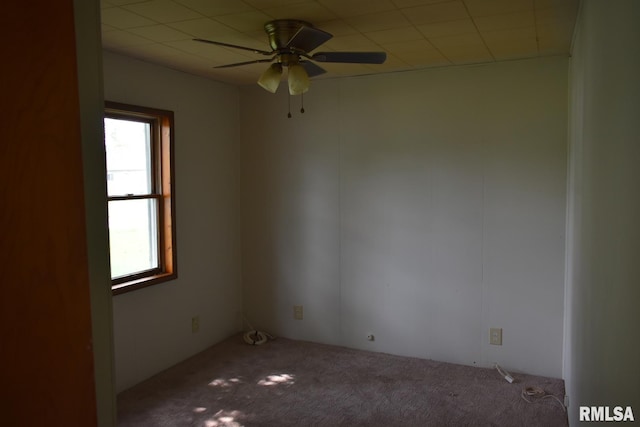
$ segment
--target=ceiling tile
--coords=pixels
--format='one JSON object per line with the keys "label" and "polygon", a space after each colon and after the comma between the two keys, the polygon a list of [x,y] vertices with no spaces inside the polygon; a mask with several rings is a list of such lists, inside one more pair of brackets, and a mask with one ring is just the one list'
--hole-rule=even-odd
{"label": "ceiling tile", "polygon": [[354,34],[356,35],[340,36],[334,37],[325,43],[322,48],[326,47],[338,51],[375,51],[380,50],[380,46],[363,35],[361,34]]}
{"label": "ceiling tile", "polygon": [[239,32],[242,36],[246,38],[245,45],[263,50],[270,50],[271,48],[269,45],[268,37],[263,27],[262,28],[257,30]]}
{"label": "ceiling tile", "polygon": [[207,44],[184,40],[184,41],[167,42],[165,44],[181,51],[199,56],[210,60],[213,65],[224,65],[239,62],[243,62],[258,59],[263,59],[263,57],[259,57],[248,52],[245,55],[244,51],[238,50]]}
{"label": "ceiling tile", "polygon": [[473,17],[473,19],[479,31],[487,31],[511,29],[516,28],[531,27],[535,26],[536,19],[533,11],[527,11],[525,12],[518,12],[505,14]]}
{"label": "ceiling tile", "polygon": [[104,33],[112,31],[118,31],[118,29],[112,26],[106,24],[102,24],[101,26],[101,30],[103,34]]}
{"label": "ceiling tile", "polygon": [[446,36],[477,32],[476,26],[470,18],[460,20],[443,22],[418,25],[416,28],[427,38],[432,37]]}
{"label": "ceiling tile", "polygon": [[533,57],[538,55],[538,45],[535,28],[530,26],[529,28],[523,28],[491,31],[481,32],[484,41],[490,51],[496,59],[509,59],[529,57]]}
{"label": "ceiling tile", "polygon": [[123,29],[151,25],[156,24],[156,22],[131,12],[118,7],[113,8],[109,8],[101,10],[102,23],[106,24],[119,29]]}
{"label": "ceiling tile", "polygon": [[519,12],[529,12],[533,11],[533,0],[464,0],[467,8],[470,14],[475,17]]}
{"label": "ceiling tile", "polygon": [[552,8],[563,9],[567,9],[576,12],[580,0],[534,0],[534,7],[536,10],[541,9],[548,9]]}
{"label": "ceiling tile", "polygon": [[297,19],[307,21],[314,25],[318,22],[335,19],[336,15],[328,9],[318,3],[312,2],[307,2],[290,5],[264,9],[263,12],[277,19]]}
{"label": "ceiling tile", "polygon": [[311,3],[315,0],[244,0],[244,2],[248,4],[257,9],[262,10],[270,8],[279,7],[303,3]]}
{"label": "ceiling tile", "polygon": [[224,42],[229,33],[237,33],[237,31],[233,30],[219,22],[216,21],[210,18],[202,18],[198,19],[167,24],[171,27],[177,30],[185,33],[196,38],[210,39],[212,40]]}
{"label": "ceiling tile", "polygon": [[140,59],[149,60],[170,58],[172,57],[186,60],[187,54],[164,44],[154,43],[155,44],[133,45],[120,49],[121,52],[125,51],[135,56]]}
{"label": "ceiling tile", "polygon": [[493,61],[494,59],[478,33],[469,33],[459,35],[429,38],[429,41],[447,58],[455,64],[473,63],[480,62]]}
{"label": "ceiling tile", "polygon": [[462,1],[450,1],[448,2],[402,9],[402,11],[411,22],[416,25],[459,20],[470,18]]}
{"label": "ceiling tile", "polygon": [[316,27],[325,31],[335,36],[340,36],[357,34],[358,31],[342,19],[335,19],[327,21],[314,23]]}
{"label": "ceiling tile", "polygon": [[178,3],[201,14],[209,17],[243,12],[252,10],[251,6],[247,5],[245,2],[236,0],[174,0]]}
{"label": "ceiling tile", "polygon": [[191,39],[192,37],[180,31],[174,29],[165,25],[156,25],[152,26],[134,28],[128,31],[134,34],[158,42],[174,41],[179,40]]}
{"label": "ceiling tile", "polygon": [[534,43],[527,46],[511,44],[493,44],[489,45],[489,49],[493,57],[497,60],[505,60],[538,57],[538,48],[536,43]]}
{"label": "ceiling tile", "polygon": [[443,65],[485,62],[543,55],[568,54],[577,12],[578,0],[101,0],[104,48],[208,78],[238,84],[253,84],[267,63],[220,69],[212,66],[262,59],[266,57],[242,50],[195,42],[189,39],[196,37],[262,50],[270,50],[263,23],[277,18],[302,19],[335,36],[317,50],[328,51],[387,51],[387,61],[383,64],[325,64],[328,72],[319,78],[395,71]]}
{"label": "ceiling tile", "polygon": [[399,8],[403,8],[419,6],[437,3],[443,3],[441,2],[452,1],[450,0],[392,0],[397,7]]}
{"label": "ceiling tile", "polygon": [[377,43],[381,44],[406,41],[422,39],[424,38],[421,33],[412,26],[399,28],[388,30],[365,33],[365,36]]}
{"label": "ceiling tile", "polygon": [[132,46],[138,45],[153,44],[153,42],[148,39],[135,35],[123,30],[109,32],[104,34],[102,42],[104,47],[109,48]]}
{"label": "ceiling tile", "polygon": [[348,23],[361,32],[369,32],[385,30],[409,26],[410,24],[403,14],[399,11],[388,11],[365,15],[362,15],[345,19]]}
{"label": "ceiling tile", "polygon": [[432,66],[449,64],[449,61],[430,43],[426,40],[422,39],[410,41],[387,43],[382,46],[402,61],[413,66]]}
{"label": "ceiling tile", "polygon": [[533,40],[535,45],[536,35],[536,31],[535,27],[529,27],[525,28],[520,28],[489,31],[482,31],[481,35],[485,43],[489,44],[492,43],[499,43],[503,44],[506,43],[512,45],[516,45],[523,43],[528,47]]}
{"label": "ceiling tile", "polygon": [[195,19],[202,16],[200,14],[194,11],[169,0],[152,0],[147,2],[128,5],[123,7],[128,10],[158,22],[163,23],[175,22],[192,19]]}
{"label": "ceiling tile", "polygon": [[148,0],[101,0],[101,1],[109,3],[116,6],[129,5],[127,4],[141,3],[146,1]]}
{"label": "ceiling tile", "polygon": [[539,53],[543,55],[568,54],[570,47],[573,33],[573,29],[568,27],[560,28],[553,26],[536,26],[537,32]]}
{"label": "ceiling tile", "polygon": [[442,54],[454,64],[458,65],[465,64],[493,62],[495,60],[491,54],[483,44],[479,46],[453,46],[447,47],[441,50]]}
{"label": "ceiling tile", "polygon": [[[258,37],[254,37],[243,33],[237,32],[233,32],[225,35],[225,42],[254,49],[257,49],[266,51],[270,51],[272,49],[269,45],[268,38],[267,34],[263,31]],[[248,54],[253,55],[250,51]]]}
{"label": "ceiling tile", "polygon": [[343,0],[318,0],[320,3],[340,17],[349,17],[386,11],[395,10],[395,5],[389,0],[351,0],[347,1]]}
{"label": "ceiling tile", "polygon": [[256,31],[263,28],[265,23],[273,19],[274,18],[262,12],[255,10],[252,11],[215,17],[215,19],[225,25],[239,31]]}
{"label": "ceiling tile", "polygon": [[536,9],[535,12],[536,25],[556,25],[561,24],[575,20],[575,13],[572,13],[572,11],[562,8],[552,8],[548,9]]}
{"label": "ceiling tile", "polygon": [[467,34],[450,35],[452,36],[432,37],[428,40],[437,48],[455,47],[464,46],[471,47],[484,45],[483,41],[479,34],[475,33],[465,33]]}

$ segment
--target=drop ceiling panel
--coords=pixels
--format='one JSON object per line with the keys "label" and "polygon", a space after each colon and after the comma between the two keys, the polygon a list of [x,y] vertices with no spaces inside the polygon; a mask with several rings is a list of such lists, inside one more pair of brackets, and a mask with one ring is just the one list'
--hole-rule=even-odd
{"label": "drop ceiling panel", "polygon": [[[313,24],[325,31],[333,35],[334,37],[339,36],[358,34],[358,31],[353,27],[341,19],[332,19],[327,21],[315,22]],[[262,36],[264,37],[264,32],[261,32]]]}
{"label": "drop ceiling panel", "polygon": [[263,10],[265,13],[270,16],[277,19],[288,19],[292,17],[296,19],[307,21],[314,23],[328,20],[335,19],[336,15],[326,8],[315,2],[304,2],[285,6],[271,7]]}
{"label": "drop ceiling panel", "polygon": [[481,63],[494,61],[495,59],[486,47],[482,46],[452,46],[441,50],[443,55],[454,64],[460,65],[465,64]]}
{"label": "drop ceiling panel", "polygon": [[422,35],[414,26],[409,26],[405,27],[397,28],[389,30],[370,32],[364,35],[378,44],[382,44],[396,42],[410,41],[423,39]]}
{"label": "drop ceiling panel", "polygon": [[333,50],[347,51],[376,51],[381,49],[379,45],[374,42],[363,34],[356,34],[352,35],[334,37],[322,45],[318,50],[326,50],[327,47]]}
{"label": "drop ceiling panel", "polygon": [[519,12],[525,12],[533,10],[534,4],[534,0],[465,0],[465,4],[471,15],[477,17]]}
{"label": "drop ceiling panel", "polygon": [[134,28],[134,27],[145,26],[156,24],[156,22],[154,21],[122,8],[113,7],[111,8],[102,9],[101,14],[102,23],[106,24],[119,29]]}
{"label": "drop ceiling panel", "polygon": [[393,0],[394,4],[399,8],[408,8],[418,6],[428,5],[430,4],[441,3],[448,0]]}
{"label": "drop ceiling panel", "polygon": [[233,29],[240,31],[250,31],[263,26],[265,22],[273,19],[271,16],[259,11],[255,10],[235,14],[216,16],[215,20]]}
{"label": "drop ceiling panel", "polygon": [[375,13],[395,10],[396,7],[391,0],[323,0],[319,0],[320,3],[339,17],[344,18]]}
{"label": "drop ceiling panel", "polygon": [[466,19],[445,22],[429,23],[416,26],[416,27],[426,38],[435,37],[456,35],[460,34],[475,33],[477,32],[477,28],[474,22],[471,18],[464,18]]}
{"label": "drop ceiling panel", "polygon": [[109,4],[115,6],[120,6],[137,3],[144,1],[145,0],[101,0],[101,3],[105,4]]}
{"label": "drop ceiling panel", "polygon": [[200,38],[218,40],[222,41],[228,39],[230,35],[234,36],[239,32],[225,25],[210,18],[203,18],[198,19],[173,23],[169,24],[169,26],[179,31],[186,33],[195,38]]}
{"label": "drop ceiling panel", "polygon": [[188,8],[205,16],[215,16],[239,13],[249,11],[253,9],[251,6],[244,2],[236,0],[174,0],[178,3]]}
{"label": "drop ceiling panel", "polygon": [[177,30],[165,25],[154,25],[150,26],[140,27],[130,29],[129,32],[156,42],[164,42],[182,40],[190,40],[192,37],[185,33]]}
{"label": "drop ceiling panel", "polygon": [[527,27],[534,27],[536,23],[536,19],[533,10],[523,12],[519,12],[497,15],[479,16],[474,18],[475,25],[480,32],[485,31],[502,30]]}
{"label": "drop ceiling panel", "polygon": [[446,2],[429,5],[403,9],[403,12],[412,23],[416,25],[433,23],[454,21],[469,18],[469,15],[463,1],[449,1]]}
{"label": "drop ceiling panel", "polygon": [[222,47],[201,43],[194,43],[190,40],[169,42],[166,44],[185,53],[197,56],[201,58],[207,58],[211,60],[212,65],[223,65],[232,63],[249,61],[256,58],[248,54],[242,52]]}
{"label": "drop ceiling panel", "polygon": [[328,73],[315,78],[381,73],[437,66],[496,61],[550,55],[568,55],[578,6],[578,0],[101,0],[103,47],[109,50],[201,76],[234,84],[253,84],[266,67],[265,63],[220,69],[213,66],[262,59],[266,57],[246,51],[193,42],[191,38],[201,38],[270,51],[264,25],[268,20],[289,18],[305,20],[335,36],[315,51],[386,51],[388,60],[383,64],[320,64]]}
{"label": "drop ceiling panel", "polygon": [[538,43],[536,35],[535,27],[508,29],[482,32],[481,35],[490,52],[498,60],[503,60],[520,58],[533,56],[537,54],[538,50]]}
{"label": "drop ceiling panel", "polygon": [[364,33],[368,32],[379,31],[402,28],[408,28],[410,24],[406,17],[398,10],[394,11],[387,11],[353,17],[344,20],[357,30]]}
{"label": "drop ceiling panel", "polygon": [[107,33],[109,37],[105,40],[103,42],[104,47],[108,48],[117,49],[124,48],[129,46],[144,45],[149,45],[153,44],[153,41],[143,37],[134,34],[124,30],[118,30]]}
{"label": "drop ceiling panel", "polygon": [[245,3],[247,3],[253,7],[257,9],[265,9],[284,6],[288,6],[303,3],[315,3],[315,0],[246,0]]}
{"label": "drop ceiling panel", "polygon": [[383,45],[384,48],[402,61],[412,66],[423,67],[429,67],[445,65],[449,65],[452,63],[427,40],[421,39],[412,41],[388,43]]}
{"label": "drop ceiling panel", "polygon": [[137,3],[123,6],[124,9],[132,12],[154,21],[164,23],[175,22],[199,18],[200,14],[171,0],[152,0],[141,3]]}

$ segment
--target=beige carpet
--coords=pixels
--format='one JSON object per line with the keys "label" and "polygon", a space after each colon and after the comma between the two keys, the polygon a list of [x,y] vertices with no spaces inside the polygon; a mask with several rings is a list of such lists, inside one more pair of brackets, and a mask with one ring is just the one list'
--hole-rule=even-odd
{"label": "beige carpet", "polygon": [[566,414],[560,404],[552,398],[541,399],[536,403],[526,403],[520,395],[524,387],[538,387],[561,398],[565,395],[563,380],[515,374],[516,382],[509,384],[493,369],[478,368],[363,351],[280,338],[260,346],[248,346],[238,334],[118,395],[119,427],[201,426],[206,427],[231,426],[543,426],[568,426]]}

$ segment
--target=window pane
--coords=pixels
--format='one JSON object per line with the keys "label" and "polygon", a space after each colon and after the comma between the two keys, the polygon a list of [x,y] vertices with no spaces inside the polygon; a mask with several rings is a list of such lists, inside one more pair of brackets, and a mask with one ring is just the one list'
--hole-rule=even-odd
{"label": "window pane", "polygon": [[151,137],[151,127],[149,123],[109,118],[105,118],[105,141],[107,165],[107,190],[109,196],[114,196],[132,194],[138,195],[143,194],[150,194],[152,190],[152,176],[150,143]]}
{"label": "window pane", "polygon": [[128,200],[108,201],[111,268],[112,279],[137,273],[158,267],[158,251],[157,204],[155,199],[139,199],[135,200]]}

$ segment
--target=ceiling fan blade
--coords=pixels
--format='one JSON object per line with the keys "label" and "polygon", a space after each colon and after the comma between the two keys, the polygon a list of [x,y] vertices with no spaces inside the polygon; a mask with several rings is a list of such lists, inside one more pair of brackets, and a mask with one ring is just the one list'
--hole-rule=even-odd
{"label": "ceiling fan blade", "polygon": [[312,60],[320,62],[352,63],[381,64],[385,62],[386,58],[386,52],[319,52],[311,56]]}
{"label": "ceiling fan blade", "polygon": [[312,62],[308,61],[302,61],[298,62],[305,68],[309,77],[313,77],[326,73],[326,70]]}
{"label": "ceiling fan blade", "polygon": [[250,61],[235,63],[217,66],[213,67],[214,68],[228,68],[246,65],[260,63],[265,63],[272,62],[275,57],[275,55],[273,58],[269,59],[254,60]]}
{"label": "ceiling fan blade", "polygon": [[269,52],[257,49],[236,45],[220,42],[203,39],[196,38],[192,40],[195,41],[212,44],[220,46],[250,51],[257,54],[268,55],[272,55],[274,52]]}
{"label": "ceiling fan blade", "polygon": [[324,43],[333,37],[331,34],[319,29],[304,25],[303,24],[287,43],[285,47],[293,47],[304,51],[305,52],[310,52]]}

